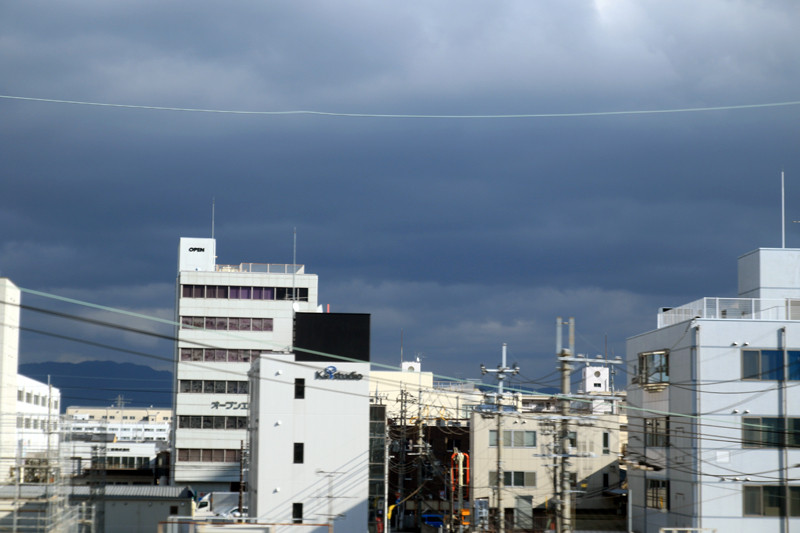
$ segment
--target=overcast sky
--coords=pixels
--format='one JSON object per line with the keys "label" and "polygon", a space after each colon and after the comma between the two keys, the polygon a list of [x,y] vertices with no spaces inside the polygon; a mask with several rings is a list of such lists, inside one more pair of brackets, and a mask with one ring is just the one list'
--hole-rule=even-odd
{"label": "overcast sky", "polygon": [[[649,0],[547,1],[188,1],[5,1],[0,8],[0,95],[133,106],[112,107],[0,98],[0,273],[22,287],[171,320],[179,237],[210,237],[214,198],[218,262],[292,262],[292,228],[297,228],[297,260],[319,276],[320,302],[335,311],[372,314],[374,362],[397,364],[402,330],[405,358],[421,353],[424,369],[448,376],[480,378],[479,363],[496,366],[504,341],[527,381],[553,381],[556,316],[576,317],[579,353],[624,355],[626,338],[655,327],[657,309],[709,296],[736,296],[736,257],[756,248],[781,246],[781,168],[786,169],[787,247],[800,245],[800,164],[800,105],[761,106],[800,101],[800,3],[795,1]],[[148,358],[23,331],[21,362],[113,359],[169,368],[170,345],[154,339],[25,312],[26,326],[162,357]],[[101,311],[61,304],[27,294],[24,303],[104,320],[120,320]],[[149,106],[222,111],[320,111],[335,115],[268,115],[145,109]]]}

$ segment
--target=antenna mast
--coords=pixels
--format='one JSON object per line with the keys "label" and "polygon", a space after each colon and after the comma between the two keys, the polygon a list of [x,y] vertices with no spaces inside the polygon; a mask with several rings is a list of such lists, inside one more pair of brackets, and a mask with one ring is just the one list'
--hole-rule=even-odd
{"label": "antenna mast", "polygon": [[781,213],[782,213],[781,219],[782,229],[782,248],[785,248],[785,195],[784,176],[784,172],[782,168],[781,177],[781,191],[782,209]]}
{"label": "antenna mast", "polygon": [[212,197],[212,223],[211,234],[211,238],[214,239],[215,231],[215,197]]}
{"label": "antenna mast", "polygon": [[293,232],[293,253],[292,276],[292,301],[296,303],[296,288],[295,279],[297,270],[296,257],[296,248],[297,236],[296,227],[294,227]]}

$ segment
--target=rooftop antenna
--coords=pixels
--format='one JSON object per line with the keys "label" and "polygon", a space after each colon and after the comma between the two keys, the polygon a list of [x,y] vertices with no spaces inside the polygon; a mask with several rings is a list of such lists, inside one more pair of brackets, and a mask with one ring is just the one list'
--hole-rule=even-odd
{"label": "rooftop antenna", "polygon": [[785,248],[785,195],[784,176],[784,172],[782,168],[781,177],[782,213],[781,221],[782,223],[782,248]]}
{"label": "rooftop antenna", "polygon": [[400,352],[401,364],[401,368],[402,370],[403,356],[403,328],[401,328],[400,341]]}
{"label": "rooftop antenna", "polygon": [[212,223],[211,234],[211,238],[214,239],[215,231],[215,197],[212,197]]}
{"label": "rooftop antenna", "polygon": [[296,303],[296,286],[295,281],[297,269],[296,258],[296,250],[297,236],[296,225],[293,230],[293,253],[292,276],[292,301]]}

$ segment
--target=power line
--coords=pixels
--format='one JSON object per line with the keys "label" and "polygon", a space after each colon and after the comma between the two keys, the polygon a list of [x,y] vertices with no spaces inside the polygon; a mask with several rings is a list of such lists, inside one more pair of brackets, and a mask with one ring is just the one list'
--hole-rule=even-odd
{"label": "power line", "polygon": [[43,98],[9,95],[0,95],[2,99],[34,102],[146,110],[216,114],[274,116],[295,116],[306,115],[353,118],[427,119],[520,119],[589,117],[689,113],[785,107],[800,105],[800,101],[790,101],[734,105],[679,108],[668,108],[649,110],[631,110],[561,113],[537,113],[466,115],[405,114],[352,113],[310,110],[256,111],[220,109],[171,107],[165,106],[154,106]]}

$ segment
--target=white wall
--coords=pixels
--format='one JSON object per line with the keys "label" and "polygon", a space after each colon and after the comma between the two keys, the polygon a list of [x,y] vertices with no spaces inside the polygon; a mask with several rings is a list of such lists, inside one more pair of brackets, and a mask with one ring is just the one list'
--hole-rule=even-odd
{"label": "white wall", "polygon": [[[264,355],[254,362],[251,385],[252,398],[250,430],[251,434],[250,516],[268,522],[292,522],[292,503],[303,503],[304,522],[327,523],[330,510],[336,515],[335,526],[336,531],[363,532],[367,529],[369,418],[369,363],[323,363],[294,362],[294,355]],[[359,380],[331,379],[317,379],[316,374],[332,364],[342,373],[354,372],[363,375]],[[294,444],[298,442],[304,443],[304,460],[302,464],[293,463]],[[305,379],[305,399],[295,399],[295,378]]]}
{"label": "white wall", "polygon": [[16,429],[18,352],[19,342],[20,308],[21,295],[19,290],[8,278],[0,278],[0,482],[8,480],[10,468],[15,462],[17,452]]}

